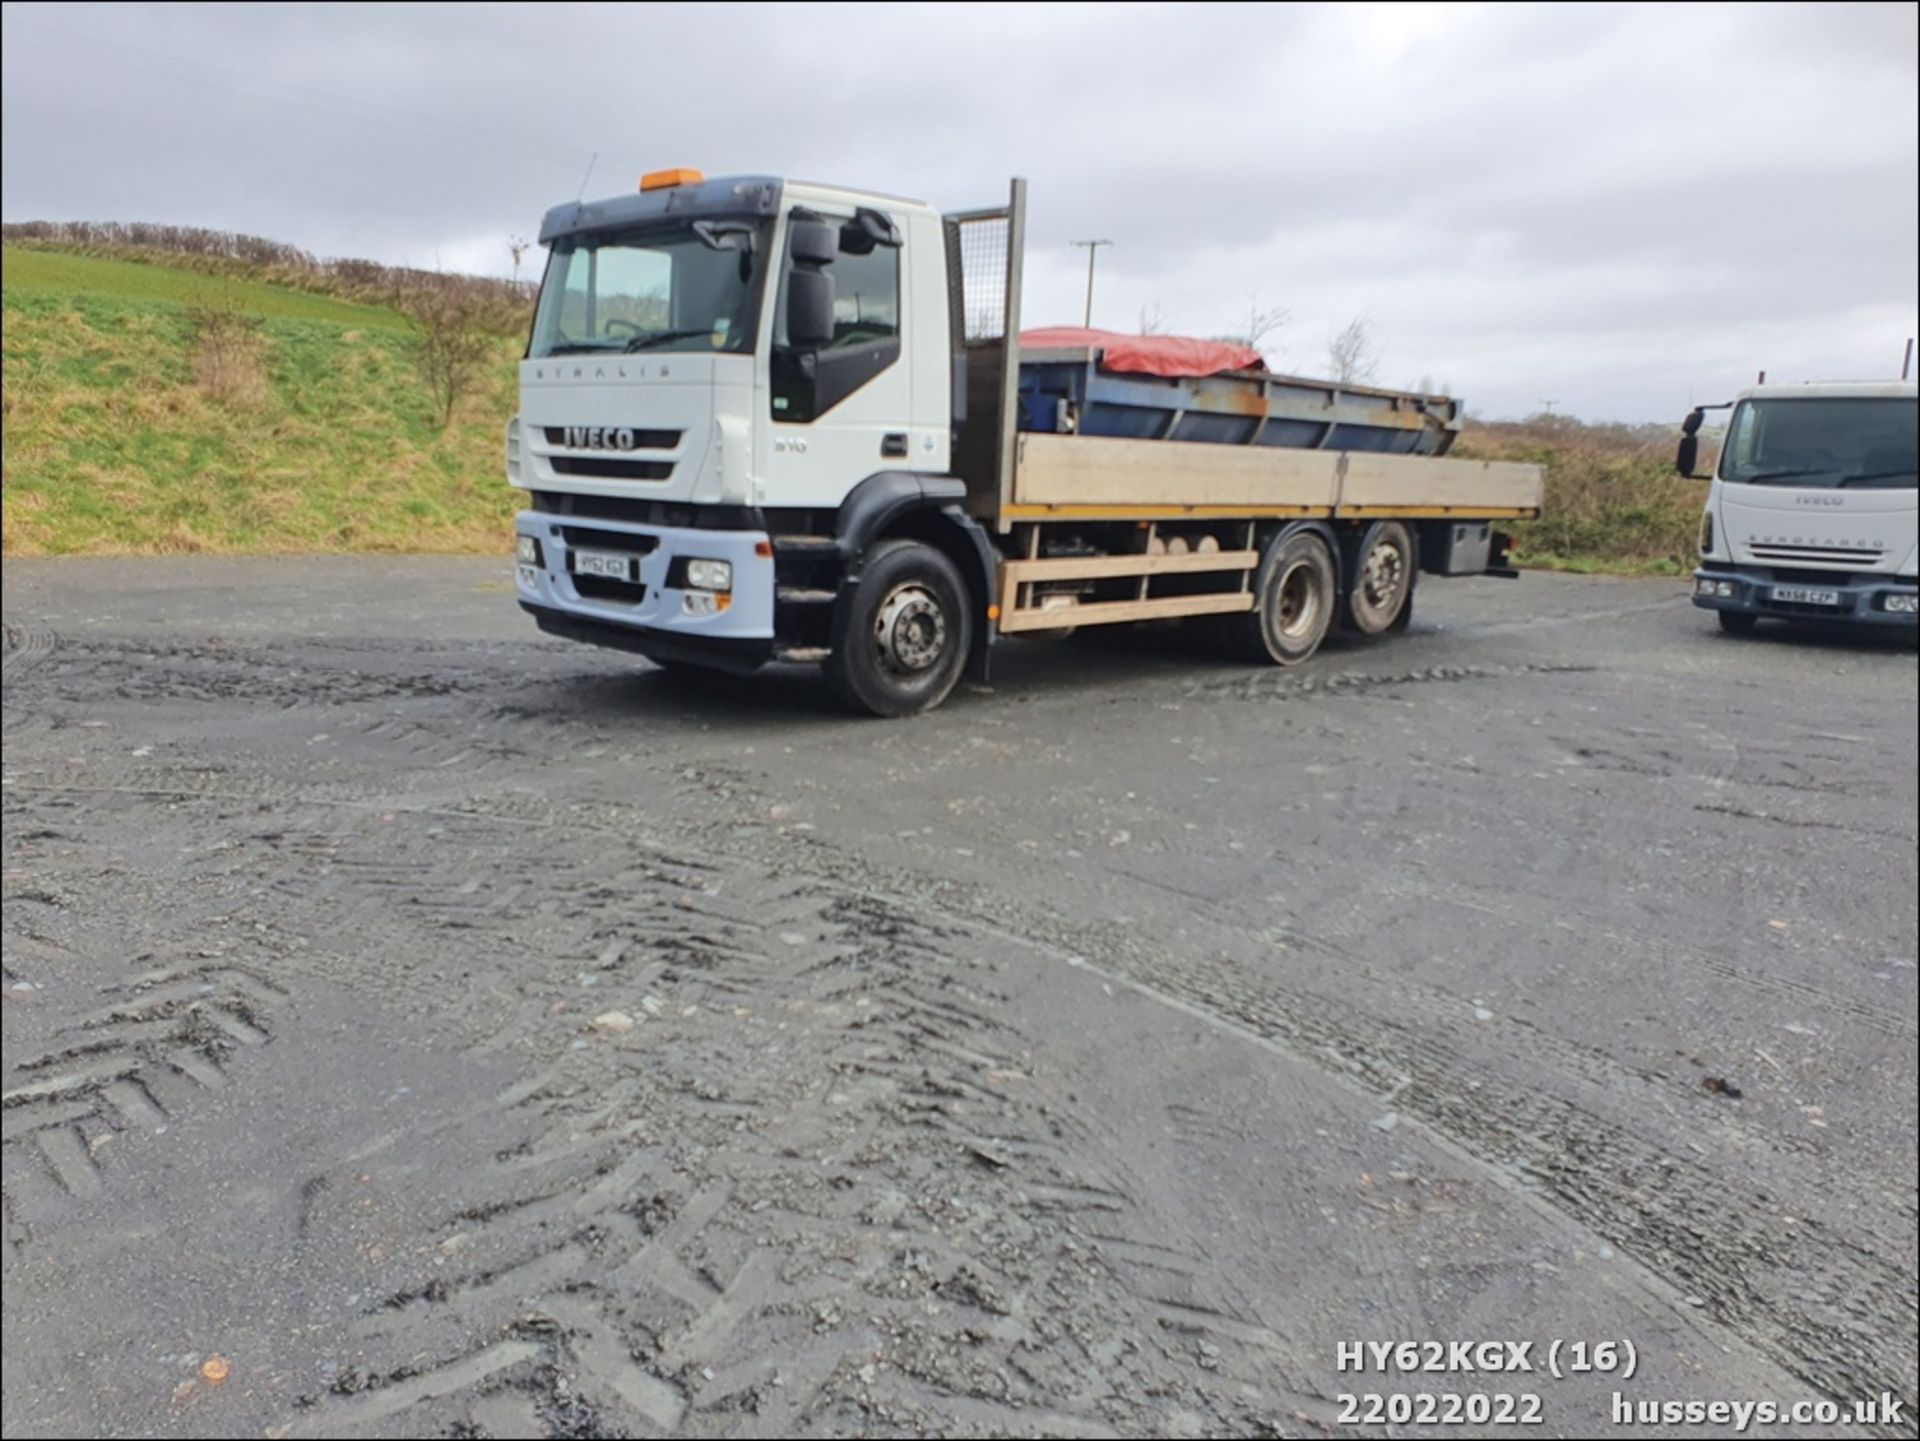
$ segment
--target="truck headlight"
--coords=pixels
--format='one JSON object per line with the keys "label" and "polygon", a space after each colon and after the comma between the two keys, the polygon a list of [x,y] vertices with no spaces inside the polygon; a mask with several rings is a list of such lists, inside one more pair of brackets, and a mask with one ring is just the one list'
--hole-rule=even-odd
{"label": "truck headlight", "polygon": [[1916,605],[1920,597],[1910,594],[1890,594],[1885,597],[1884,607],[1887,612],[1897,614],[1913,614],[1920,613],[1920,606]]}
{"label": "truck headlight", "polygon": [[724,592],[731,590],[732,574],[730,562],[710,559],[688,559],[686,567],[687,586],[691,589]]}
{"label": "truck headlight", "polygon": [[540,566],[543,562],[542,550],[539,540],[535,537],[523,535],[517,538],[517,559],[520,564],[535,566]]}

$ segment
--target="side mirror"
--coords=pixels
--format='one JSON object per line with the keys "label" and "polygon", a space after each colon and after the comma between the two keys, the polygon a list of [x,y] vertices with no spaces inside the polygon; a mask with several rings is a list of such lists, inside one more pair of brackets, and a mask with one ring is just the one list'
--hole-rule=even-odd
{"label": "side mirror", "polygon": [[1695,478],[1695,466],[1697,462],[1699,441],[1696,435],[1686,434],[1679,440],[1676,461],[1676,470],[1679,475],[1686,478]]}
{"label": "side mirror", "polygon": [[823,266],[831,263],[838,253],[840,236],[838,228],[824,220],[796,219],[790,221],[788,247],[790,256],[798,266]]}
{"label": "side mirror", "polygon": [[852,221],[846,222],[839,230],[839,248],[843,253],[859,256],[870,255],[876,247],[899,248],[903,242],[900,230],[893,220],[881,211],[868,207],[859,207]]}
{"label": "side mirror", "polygon": [[1676,471],[1680,476],[1691,479],[1701,478],[1695,475],[1699,444],[1697,433],[1704,421],[1704,412],[1696,408],[1689,413],[1682,423],[1683,436],[1679,441],[1676,458]]}
{"label": "side mirror", "polygon": [[835,287],[831,272],[797,266],[787,276],[787,305],[786,324],[788,345],[797,351],[816,350],[830,343],[834,335],[834,309]]}

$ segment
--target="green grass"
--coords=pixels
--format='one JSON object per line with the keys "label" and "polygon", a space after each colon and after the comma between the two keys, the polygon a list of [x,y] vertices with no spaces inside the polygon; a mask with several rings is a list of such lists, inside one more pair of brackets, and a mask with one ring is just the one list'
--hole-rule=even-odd
{"label": "green grass", "polygon": [[394,310],[250,280],[200,272],[168,264],[102,258],[42,248],[9,245],[4,248],[4,290],[8,296],[44,295],[161,302],[180,306],[221,305],[262,318],[310,321],[345,326],[393,330],[405,329],[405,320]]}
{"label": "green grass", "polygon": [[[506,549],[515,495],[503,478],[502,427],[514,408],[517,340],[503,336],[483,381],[442,429],[409,357],[407,322],[394,311],[270,285],[133,262],[6,247],[4,275],[4,538],[6,554],[341,551],[486,552]],[[237,363],[247,384],[236,397],[204,384],[192,310],[201,306],[254,317]]]}

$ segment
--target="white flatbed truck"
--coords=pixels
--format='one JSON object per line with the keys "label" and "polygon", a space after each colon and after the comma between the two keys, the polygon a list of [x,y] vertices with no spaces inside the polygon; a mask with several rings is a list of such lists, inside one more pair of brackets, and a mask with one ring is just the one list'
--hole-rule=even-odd
{"label": "white flatbed truck", "polygon": [[516,521],[518,600],[546,632],[642,654],[663,665],[749,670],[774,660],[821,663],[834,690],[857,709],[889,717],[931,709],[1006,636],[1118,622],[1214,616],[1251,661],[1289,666],[1308,660],[1334,625],[1377,635],[1405,627],[1418,575],[1511,574],[1497,522],[1539,514],[1542,478],[1537,467],[1448,458],[1460,411],[1455,399],[1275,376],[1257,368],[1176,378],[1113,374],[1098,347],[1022,353],[1019,329],[1026,186],[1015,179],[1005,205],[944,216],[923,203],[799,181],[667,171],[645,176],[637,193],[553,208],[540,233],[550,251],[506,446],[508,480],[530,494]]}

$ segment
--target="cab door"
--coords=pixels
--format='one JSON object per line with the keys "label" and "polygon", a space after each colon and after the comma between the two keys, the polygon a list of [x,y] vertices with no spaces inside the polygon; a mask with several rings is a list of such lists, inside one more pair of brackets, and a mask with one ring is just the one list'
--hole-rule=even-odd
{"label": "cab door", "polygon": [[[905,304],[911,263],[903,228],[882,212],[796,206],[789,216],[788,237],[795,221],[825,221],[840,232],[838,253],[816,267],[831,277],[833,292],[832,336],[824,344],[802,350],[789,342],[787,293],[796,262],[786,239],[776,291],[765,407],[756,424],[767,444],[756,448],[765,458],[760,504],[769,507],[834,508],[856,484],[875,472],[911,466],[911,317]],[[891,231],[894,243],[873,239],[877,226],[867,216],[877,216]]]}

